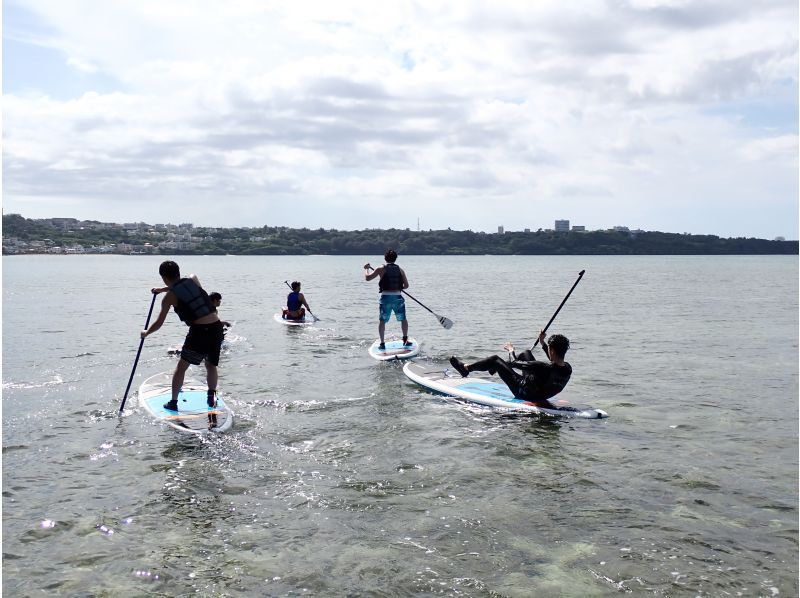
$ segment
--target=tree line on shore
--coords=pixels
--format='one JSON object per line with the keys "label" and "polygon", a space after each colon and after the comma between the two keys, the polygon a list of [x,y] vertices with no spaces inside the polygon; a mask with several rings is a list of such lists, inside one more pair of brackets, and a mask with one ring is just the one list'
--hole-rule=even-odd
{"label": "tree line on shore", "polygon": [[192,237],[193,242],[167,246],[166,235],[143,223],[131,229],[57,225],[46,219],[27,219],[17,214],[3,215],[3,240],[13,239],[17,242],[46,241],[59,246],[79,245],[122,244],[148,248],[149,253],[160,254],[313,255],[361,255],[382,254],[389,246],[406,255],[675,255],[798,254],[798,241],[772,240],[752,238],[724,238],[713,235],[699,235],[645,231],[605,230],[578,232],[557,232],[550,230],[496,233],[449,230],[370,229],[350,231],[283,227],[215,228],[192,227],[190,232],[183,231],[183,235]]}

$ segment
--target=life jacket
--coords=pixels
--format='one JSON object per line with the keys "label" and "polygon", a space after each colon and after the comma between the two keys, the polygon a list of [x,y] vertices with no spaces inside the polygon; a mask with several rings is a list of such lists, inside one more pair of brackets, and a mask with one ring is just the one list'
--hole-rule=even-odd
{"label": "life jacket", "polygon": [[291,312],[295,312],[299,310],[302,304],[299,298],[300,293],[292,291],[287,297],[287,310]]}
{"label": "life jacket", "polygon": [[199,319],[216,311],[206,291],[189,278],[182,278],[170,288],[175,295],[177,300],[174,310],[181,320],[188,325]]}
{"label": "life jacket", "polygon": [[379,281],[379,292],[398,291],[402,291],[403,283],[402,273],[400,267],[393,263],[389,263],[384,266],[384,272]]}

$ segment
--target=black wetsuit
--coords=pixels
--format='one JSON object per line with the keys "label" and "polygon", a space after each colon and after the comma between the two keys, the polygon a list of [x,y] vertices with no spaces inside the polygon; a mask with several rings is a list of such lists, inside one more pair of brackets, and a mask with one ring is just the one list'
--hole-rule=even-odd
{"label": "black wetsuit", "polygon": [[[562,391],[571,377],[572,369],[568,362],[561,366],[549,362],[520,360],[508,362],[496,355],[469,365],[469,371],[487,371],[491,373],[496,372],[513,393],[516,398],[532,402],[541,406],[551,406],[547,400]],[[520,369],[522,373],[515,372],[515,368]]]}

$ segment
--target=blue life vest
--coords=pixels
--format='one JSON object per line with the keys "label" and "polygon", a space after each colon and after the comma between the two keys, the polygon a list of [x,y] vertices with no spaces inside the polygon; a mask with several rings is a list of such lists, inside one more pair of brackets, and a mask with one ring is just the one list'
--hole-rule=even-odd
{"label": "blue life vest", "polygon": [[287,295],[287,309],[291,312],[295,312],[299,310],[302,304],[299,298],[300,292],[293,292]]}
{"label": "blue life vest", "polygon": [[384,272],[379,281],[379,292],[396,291],[402,291],[403,287],[403,279],[401,270],[399,266],[393,263],[389,263],[384,266]]}
{"label": "blue life vest", "polygon": [[189,278],[182,278],[171,287],[171,291],[176,295],[177,301],[174,309],[179,318],[188,325],[197,320],[216,311],[210,300],[206,291]]}

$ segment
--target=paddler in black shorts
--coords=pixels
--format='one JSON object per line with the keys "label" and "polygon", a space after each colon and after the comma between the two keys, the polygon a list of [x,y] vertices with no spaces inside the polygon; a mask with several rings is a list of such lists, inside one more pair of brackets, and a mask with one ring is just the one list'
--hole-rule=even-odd
{"label": "paddler in black shorts", "polygon": [[151,289],[154,294],[166,292],[161,305],[161,310],[155,322],[141,332],[141,337],[145,338],[156,331],[162,326],[171,307],[175,310],[180,319],[190,327],[184,342],[179,361],[174,372],[172,382],[172,399],[164,405],[165,409],[178,411],[177,397],[183,384],[186,371],[190,365],[199,365],[204,359],[207,372],[207,403],[210,408],[216,406],[217,370],[224,333],[222,324],[208,294],[202,288],[196,276],[181,279],[179,265],[173,261],[164,261],[159,268],[159,272],[166,287]]}
{"label": "paddler in black shorts", "polygon": [[[471,371],[486,371],[492,374],[497,373],[509,388],[516,398],[530,402],[538,407],[551,408],[555,407],[548,400],[562,391],[570,379],[572,371],[571,365],[563,360],[569,347],[569,341],[564,335],[554,334],[545,344],[545,334],[542,330],[538,338],[544,352],[550,362],[536,361],[531,352],[527,350],[517,357],[512,343],[507,343],[504,348],[509,351],[513,361],[508,362],[496,355],[468,365],[453,356],[450,360],[451,365],[465,378]],[[514,370],[519,369],[521,374]]]}

